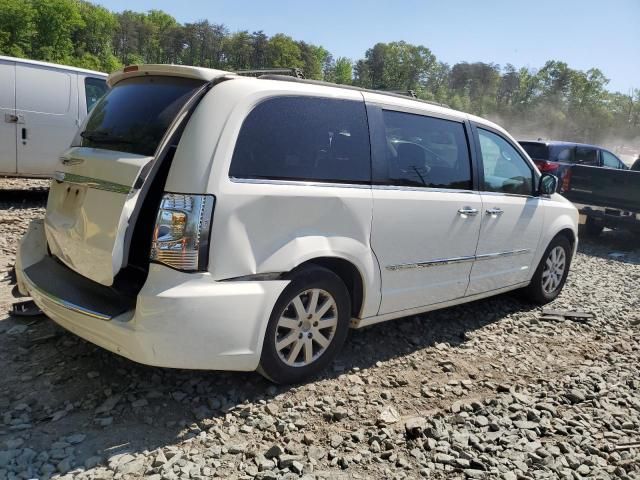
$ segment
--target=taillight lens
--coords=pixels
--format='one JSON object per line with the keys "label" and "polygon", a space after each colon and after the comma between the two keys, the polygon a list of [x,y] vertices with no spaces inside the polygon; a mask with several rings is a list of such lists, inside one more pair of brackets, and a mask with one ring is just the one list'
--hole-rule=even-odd
{"label": "taillight lens", "polygon": [[542,173],[552,173],[556,172],[559,168],[559,164],[553,162],[545,161],[537,161],[535,162],[539,169]]}
{"label": "taillight lens", "polygon": [[158,213],[154,230],[151,251],[151,260],[158,262],[183,271],[205,271],[208,266],[208,259],[210,228],[215,201],[215,197],[211,195],[193,195],[187,194],[165,193],[162,199]]}
{"label": "taillight lens", "polygon": [[571,187],[571,181],[572,171],[571,169],[567,169],[564,173],[562,180],[560,189],[560,193],[565,193],[570,191]]}

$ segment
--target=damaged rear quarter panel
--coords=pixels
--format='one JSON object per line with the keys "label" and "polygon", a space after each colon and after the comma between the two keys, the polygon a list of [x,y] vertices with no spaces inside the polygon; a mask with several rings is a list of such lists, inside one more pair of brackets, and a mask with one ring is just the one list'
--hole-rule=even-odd
{"label": "damaged rear quarter panel", "polygon": [[364,295],[363,316],[376,314],[379,304],[379,269],[370,247],[370,236],[372,197],[370,189],[328,186],[308,186],[230,182],[223,201],[216,206],[210,267],[215,278],[221,279],[261,273],[286,272],[309,260],[322,257],[337,257],[351,262],[359,271],[363,281]]}
{"label": "damaged rear quarter panel", "polygon": [[[175,156],[165,189],[169,191],[214,194],[216,199],[211,237],[209,268],[213,279],[221,280],[263,273],[287,272],[306,261],[321,257],[337,257],[351,262],[358,270],[362,278],[364,290],[363,316],[375,315],[378,311],[380,290],[380,274],[376,259],[370,247],[370,236],[372,212],[372,191],[368,186],[328,185],[319,184],[303,185],[299,182],[245,182],[229,178],[229,166],[241,126],[248,113],[264,99],[280,95],[322,96],[364,101],[359,92],[342,89],[315,88],[291,83],[240,78],[226,81],[216,86],[203,98],[186,128]],[[248,89],[246,82],[253,82]]]}

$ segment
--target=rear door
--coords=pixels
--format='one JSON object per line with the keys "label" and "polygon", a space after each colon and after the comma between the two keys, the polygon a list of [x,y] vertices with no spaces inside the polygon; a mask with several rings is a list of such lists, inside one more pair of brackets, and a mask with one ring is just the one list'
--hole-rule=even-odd
{"label": "rear door", "polygon": [[443,302],[464,296],[468,284],[480,228],[482,201],[478,192],[473,191],[471,160],[465,122],[454,118],[429,116],[425,114],[370,105],[368,110],[372,139],[372,151],[374,168],[372,246],[380,264],[382,283],[382,298],[379,313],[384,314]]}
{"label": "rear door", "polygon": [[22,64],[18,63],[16,67],[16,109],[21,121],[17,126],[17,172],[24,175],[51,175],[61,153],[69,147],[78,127],[77,76],[75,72],[37,65]]}
{"label": "rear door", "polygon": [[115,276],[123,265],[125,235],[129,226],[129,219],[139,197],[143,172],[150,168],[168,130],[185,105],[203,85],[205,81],[176,77],[150,75],[126,78],[118,83],[96,104],[80,134],[73,142],[75,146],[65,152],[57,165],[50,191],[45,222],[47,240],[52,253],[72,269],[88,278],[105,285],[111,285]]}
{"label": "rear door", "polygon": [[7,60],[0,60],[0,173],[12,174],[16,174],[16,135],[18,118],[15,109],[15,63]]}

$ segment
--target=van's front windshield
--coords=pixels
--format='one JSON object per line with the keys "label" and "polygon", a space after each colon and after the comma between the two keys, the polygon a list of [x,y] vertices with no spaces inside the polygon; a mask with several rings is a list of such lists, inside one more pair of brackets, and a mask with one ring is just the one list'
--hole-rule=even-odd
{"label": "van's front windshield", "polygon": [[81,133],[76,146],[84,146],[125,152],[149,156],[153,156],[166,131],[177,114],[197,89],[205,83],[201,80],[164,76],[143,76],[126,79],[119,82],[97,103],[91,112],[85,128]]}

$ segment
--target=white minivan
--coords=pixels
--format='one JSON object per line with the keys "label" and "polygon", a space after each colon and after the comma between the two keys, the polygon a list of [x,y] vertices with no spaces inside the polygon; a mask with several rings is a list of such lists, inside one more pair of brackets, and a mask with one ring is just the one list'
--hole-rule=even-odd
{"label": "white minivan", "polygon": [[562,290],[577,243],[577,210],[556,192],[556,178],[541,174],[515,140],[500,127],[481,118],[401,96],[281,76],[248,78],[221,71],[184,66],[143,65],[127,67],[109,77],[110,91],[97,104],[56,167],[44,220],[32,223],[21,244],[17,262],[18,288],[59,325],[96,344],[138,362],[167,367],[258,371],[277,383],[298,382],[319,372],[338,354],[350,327],[356,328],[520,289],[534,302],[547,303]]}
{"label": "white minivan", "polygon": [[78,68],[30,60],[0,56],[0,175],[49,178],[55,169],[60,154],[68,148],[81,123],[97,100],[107,92],[106,74]]}

